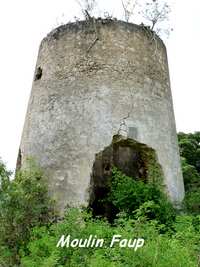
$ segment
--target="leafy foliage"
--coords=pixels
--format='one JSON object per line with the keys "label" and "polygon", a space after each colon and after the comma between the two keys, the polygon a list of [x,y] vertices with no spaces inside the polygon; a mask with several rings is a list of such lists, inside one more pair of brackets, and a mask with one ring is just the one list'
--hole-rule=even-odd
{"label": "leafy foliage", "polygon": [[5,165],[1,164],[0,174],[1,178],[0,199],[0,255],[1,261],[7,265],[5,266],[13,266],[14,264],[19,262],[19,252],[20,248],[25,247],[29,239],[30,231],[34,226],[47,225],[54,217],[54,212],[53,203],[48,196],[46,184],[45,186],[42,172],[29,161],[29,166],[24,170],[18,172],[16,176],[15,180],[11,181],[9,177],[9,173],[6,169]]}
{"label": "leafy foliage", "polygon": [[132,178],[125,175],[121,172],[115,168],[114,168],[112,172],[113,174],[110,194],[108,198],[116,207],[120,212],[126,212],[130,217],[134,216],[135,212],[139,207],[143,214],[149,219],[154,219],[158,220],[161,224],[165,224],[169,226],[173,221],[175,217],[175,213],[171,203],[167,199],[163,192],[160,191],[156,185],[152,183],[146,184],[142,181],[137,181]]}
{"label": "leafy foliage", "polygon": [[182,165],[182,169],[184,181],[185,189],[187,192],[190,191],[194,190],[200,186],[200,175],[195,167],[195,166],[188,164],[185,158],[181,158]]}
{"label": "leafy foliage", "polygon": [[178,136],[180,151],[181,156],[185,159],[187,163],[195,167],[199,174],[200,172],[200,132],[196,132],[192,134],[192,133],[187,134],[183,133],[179,133]]}
{"label": "leafy foliage", "polygon": [[192,191],[186,192],[185,201],[186,207],[188,211],[189,212],[195,214],[199,214],[200,210],[200,190],[196,190]]}
{"label": "leafy foliage", "polygon": [[[43,172],[30,162],[26,169],[17,173],[15,180],[10,180],[10,173],[2,162],[0,162],[0,179],[1,183],[0,194],[0,265],[8,267],[14,266],[29,267],[103,267],[139,267],[145,267],[198,266],[199,259],[200,229],[200,174],[198,165],[199,159],[199,151],[200,133],[186,134],[180,133],[179,138],[183,173],[186,190],[185,203],[189,214],[177,215],[165,196],[153,182],[149,183],[138,181],[125,175],[115,168],[113,168],[109,194],[105,200],[111,202],[119,212],[111,225],[105,218],[94,218],[89,211],[78,209],[68,209],[64,218],[60,221],[56,220],[56,214],[54,208],[54,204],[48,195]],[[55,247],[62,234],[66,235],[70,234],[71,239],[86,239],[91,235],[104,239],[105,243],[103,247],[87,248]],[[121,248],[116,244],[112,249],[109,245],[112,238],[116,233],[124,238],[145,238],[145,246],[135,251],[131,248]]]}
{"label": "leafy foliage", "polygon": [[189,213],[199,214],[200,212],[200,132],[194,132],[196,133],[191,133],[187,134],[183,133],[179,133],[178,136],[180,151],[182,164],[182,168],[185,187],[186,193],[185,200],[185,204],[187,209]]}
{"label": "leafy foliage", "polygon": [[[28,248],[28,253],[22,252],[22,258],[21,265],[24,267],[54,267],[58,266],[69,267],[80,267],[84,266],[91,267],[122,267],[127,266],[137,267],[156,266],[160,267],[185,266],[195,267],[197,262],[197,256],[198,248],[197,243],[199,240],[198,230],[193,226],[191,217],[181,218],[180,216],[174,226],[177,227],[177,235],[171,236],[167,233],[163,234],[159,234],[160,230],[160,225],[154,220],[149,221],[143,218],[143,223],[139,220],[124,218],[119,216],[117,221],[115,227],[112,226],[104,220],[93,219],[91,215],[86,212],[75,209],[70,209],[62,222],[52,225],[49,229],[45,227],[40,227],[34,228]],[[71,241],[75,238],[87,238],[91,235],[105,239],[105,246],[94,248],[73,248],[71,247],[57,248],[56,245],[58,241],[63,234],[71,234]],[[110,242],[114,234],[118,234],[127,239],[141,237],[145,238],[145,246],[135,251],[131,248],[120,248],[117,243],[113,248],[110,248]]]}

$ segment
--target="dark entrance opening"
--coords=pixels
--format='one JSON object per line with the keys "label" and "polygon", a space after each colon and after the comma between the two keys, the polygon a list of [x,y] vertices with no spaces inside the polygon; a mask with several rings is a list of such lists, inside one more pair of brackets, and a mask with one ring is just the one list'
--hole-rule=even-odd
{"label": "dark entrance opening", "polygon": [[94,216],[102,216],[107,218],[111,223],[114,220],[118,211],[114,205],[110,202],[107,197],[109,193],[112,179],[112,169],[114,166],[121,171],[126,175],[131,177],[136,180],[141,180],[146,183],[151,182],[155,182],[158,184],[161,182],[160,179],[163,175],[161,167],[157,160],[156,154],[154,150],[146,145],[129,138],[124,140],[121,136],[117,135],[113,137],[111,145],[107,147],[102,151],[95,155],[95,160],[92,171],[91,180],[90,200],[89,204],[92,209]]}

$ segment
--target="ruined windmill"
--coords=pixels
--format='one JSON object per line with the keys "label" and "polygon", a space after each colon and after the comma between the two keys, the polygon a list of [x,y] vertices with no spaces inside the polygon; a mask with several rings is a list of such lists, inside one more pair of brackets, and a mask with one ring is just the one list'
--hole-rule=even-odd
{"label": "ruined windmill", "polygon": [[49,192],[53,195],[62,211],[66,205],[80,206],[89,204],[94,205],[96,199],[101,197],[105,188],[106,177],[110,175],[111,167],[115,165],[127,174],[146,181],[154,179],[150,169],[152,163],[163,178],[162,185],[171,200],[175,205],[181,203],[184,196],[184,190],[179,155],[168,68],[166,49],[159,37],[151,38],[144,27],[120,21],[98,19],[95,23],[84,21],[73,23],[61,26],[49,33],[43,40],[40,47],[30,99],[20,146],[18,166],[23,166],[27,157],[34,157],[44,170],[48,178]]}

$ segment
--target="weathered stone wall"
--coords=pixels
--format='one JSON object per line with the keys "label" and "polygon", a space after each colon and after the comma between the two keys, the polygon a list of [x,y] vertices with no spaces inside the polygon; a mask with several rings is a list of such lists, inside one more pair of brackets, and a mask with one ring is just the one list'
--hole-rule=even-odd
{"label": "weathered stone wall", "polygon": [[22,164],[28,156],[35,157],[48,174],[50,191],[58,201],[62,210],[66,204],[83,205],[88,205],[90,179],[95,155],[111,143],[113,135],[117,134],[122,119],[126,116],[125,123],[128,128],[128,136],[155,149],[160,163],[163,169],[167,191],[173,202],[180,202],[184,195],[184,188],[180,165],[169,77],[167,58],[165,46],[159,38],[152,39],[146,31],[140,26],[118,21],[100,20],[95,23],[81,22],[62,26],[53,31],[42,41],[39,51],[35,75],[23,132],[22,140],[20,145]]}

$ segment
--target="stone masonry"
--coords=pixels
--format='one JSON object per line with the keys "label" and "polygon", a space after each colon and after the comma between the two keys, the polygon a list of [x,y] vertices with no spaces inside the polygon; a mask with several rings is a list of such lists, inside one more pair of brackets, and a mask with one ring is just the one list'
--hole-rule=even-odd
{"label": "stone masonry", "polygon": [[79,206],[84,206],[88,205],[90,194],[91,174],[96,154],[111,144],[113,136],[121,131],[125,133],[126,137],[131,138],[150,147],[156,151],[158,161],[162,168],[164,175],[164,182],[167,193],[174,204],[179,204],[184,196],[184,188],[179,156],[171,92],[166,49],[162,41],[151,33],[147,28],[122,21],[104,20],[98,20],[77,22],[61,26],[50,33],[43,40],[40,47],[33,84],[20,146],[20,159],[22,167],[27,157],[34,157],[44,170],[48,178],[49,191],[58,202],[59,207],[62,211],[66,205]]}

